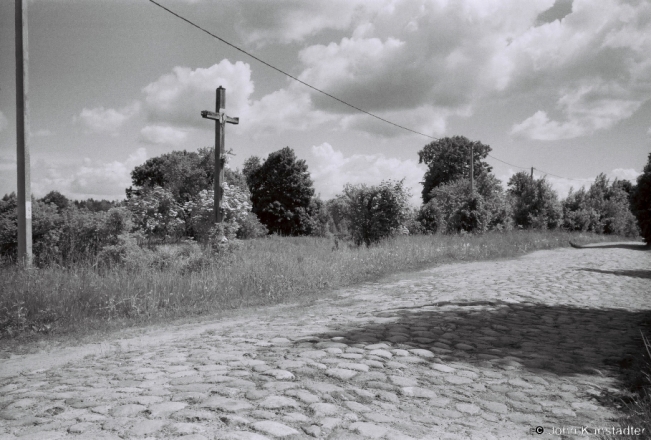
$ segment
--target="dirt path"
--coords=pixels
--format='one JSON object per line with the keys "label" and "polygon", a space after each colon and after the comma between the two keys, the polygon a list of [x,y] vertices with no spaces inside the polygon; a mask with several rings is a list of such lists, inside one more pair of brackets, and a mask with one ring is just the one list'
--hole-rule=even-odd
{"label": "dirt path", "polygon": [[632,346],[643,312],[651,310],[651,252],[622,247],[541,251],[513,260],[449,265],[346,289],[309,307],[280,306],[229,320],[153,330],[134,338],[43,354],[19,356],[0,360],[0,440],[19,438],[45,440],[63,438],[98,439],[145,438],[223,439],[328,438],[521,439],[531,437],[530,429],[539,425],[545,429],[544,438],[595,438],[580,430],[607,427],[616,414],[599,403],[599,394],[617,386],[612,361],[621,359]]}

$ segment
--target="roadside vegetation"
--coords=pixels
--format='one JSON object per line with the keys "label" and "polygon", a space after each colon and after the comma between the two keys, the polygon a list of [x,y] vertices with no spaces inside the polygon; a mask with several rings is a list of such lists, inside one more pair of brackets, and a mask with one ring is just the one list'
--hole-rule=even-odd
{"label": "roadside vegetation", "polygon": [[[640,429],[644,433],[638,438],[651,438],[651,426],[651,316],[642,323],[640,330],[640,337],[636,339],[637,343],[637,350],[623,359],[619,360],[615,366],[619,368],[622,389],[613,391],[603,397],[603,403],[614,407],[623,414],[615,423],[623,429],[630,427]],[[599,435],[602,440],[609,440],[632,437],[629,435],[608,434]]]}
{"label": "roadside vegetation", "polygon": [[229,244],[203,248],[195,243],[160,245],[150,249],[133,243],[124,244],[122,261],[109,265],[102,265],[99,261],[74,264],[67,268],[55,265],[29,270],[13,266],[1,269],[0,291],[2,330],[6,337],[24,332],[80,331],[88,326],[95,327],[102,321],[120,320],[132,324],[203,314],[244,307],[267,305],[294,300],[317,298],[330,289],[378,279],[388,274],[418,269],[444,263],[511,257],[535,250],[567,246],[570,239],[589,242],[610,237],[562,232],[519,231],[506,234],[398,236],[369,247],[340,244],[337,250],[332,239],[305,237],[271,237],[246,241],[235,246]]}
{"label": "roadside vegetation", "polygon": [[[226,169],[223,190],[223,224],[213,225],[214,149],[206,148],[194,152],[178,151],[152,158],[132,171],[132,186],[126,189],[126,201],[114,202],[89,200],[76,202],[55,191],[33,201],[34,266],[26,271],[16,259],[17,237],[16,196],[8,193],[0,201],[0,339],[45,333],[75,333],[113,323],[129,325],[321,296],[330,289],[372,280],[391,273],[418,269],[442,263],[510,257],[539,249],[567,246],[570,240],[580,243],[638,238],[640,229],[647,234],[650,163],[636,185],[626,181],[610,181],[601,174],[588,189],[582,188],[561,201],[544,178],[535,179],[525,173],[514,174],[505,189],[484,161],[491,147],[457,136],[428,143],[418,155],[427,166],[421,208],[409,207],[410,194],[401,181],[386,180],[377,185],[346,185],[339,195],[325,202],[316,196],[307,165],[289,146],[270,154],[265,160],[254,156],[246,160],[242,171]],[[469,156],[471,145],[476,149],[474,169],[475,191],[470,195]]]}

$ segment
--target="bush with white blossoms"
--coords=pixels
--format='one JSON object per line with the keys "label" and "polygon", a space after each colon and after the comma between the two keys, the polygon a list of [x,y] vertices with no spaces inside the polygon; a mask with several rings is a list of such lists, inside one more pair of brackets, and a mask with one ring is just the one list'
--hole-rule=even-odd
{"label": "bush with white blossoms", "polygon": [[133,219],[136,225],[148,238],[152,238],[156,237],[165,239],[176,238],[182,234],[184,229],[183,213],[181,208],[170,191],[158,186],[151,188],[142,188],[138,194],[133,194],[127,202],[127,207],[133,214]]}
{"label": "bush with white blossoms", "polygon": [[[194,199],[184,204],[183,208],[187,215],[191,226],[197,239],[203,241],[208,238],[212,225],[212,219],[214,203],[214,190],[202,190]],[[224,182],[222,188],[223,188],[222,209],[224,223],[229,225],[229,229],[238,229],[240,225],[244,223],[252,208],[250,200],[250,193],[246,190]]]}

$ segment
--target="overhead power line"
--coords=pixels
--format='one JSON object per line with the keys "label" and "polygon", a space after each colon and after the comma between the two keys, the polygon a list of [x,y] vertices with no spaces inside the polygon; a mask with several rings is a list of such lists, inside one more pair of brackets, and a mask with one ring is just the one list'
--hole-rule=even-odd
{"label": "overhead power line", "polygon": [[[547,175],[553,176],[558,178],[576,181],[584,182],[586,180],[584,179],[578,179],[565,177],[553,174],[537,168],[533,167],[533,169]],[[488,154],[489,157],[502,163],[513,167],[522,169],[523,170],[528,170],[529,168],[522,167],[502,160],[493,156],[490,154]]]}
{"label": "overhead power line", "polygon": [[582,182],[584,182],[590,179],[582,179],[570,178],[557,175],[539,169],[534,167],[535,170],[547,175],[550,175],[558,178],[575,181]]}
{"label": "overhead power line", "polygon": [[[410,132],[416,134],[435,140],[441,140],[439,138],[417,131],[396,123],[358,107],[343,100],[310,84],[305,82],[281,69],[265,61],[245,50],[235,45],[220,37],[164,6],[154,0],[149,0],[149,2],[157,6],[194,27],[216,39],[238,51],[248,56],[274,70],[316,91],[360,112],[368,115],[381,121]],[[488,156],[507,165],[526,170],[527,168],[508,163],[489,154]],[[539,170],[537,170],[556,177],[571,180],[579,180],[559,176]]]}
{"label": "overhead power line", "polygon": [[489,154],[488,155],[489,157],[507,165],[511,166],[525,170],[529,169],[524,167],[523,167],[506,162],[493,156]]}
{"label": "overhead power line", "polygon": [[345,105],[358,111],[366,114],[384,122],[419,135],[427,137],[435,140],[439,139],[434,137],[417,131],[388,120],[377,115],[362,109],[307,83],[292,75],[278,68],[250,53],[216,35],[160,4],[153,0],[149,0],[149,1],[196,28],[217,39],[227,45],[245,54],[259,62],[277,71],[302,84]]}

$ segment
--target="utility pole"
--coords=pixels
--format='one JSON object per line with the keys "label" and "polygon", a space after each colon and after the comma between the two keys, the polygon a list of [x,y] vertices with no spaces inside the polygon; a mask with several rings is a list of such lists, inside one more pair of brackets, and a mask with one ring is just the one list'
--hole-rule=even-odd
{"label": "utility pole", "polygon": [[471,144],[470,165],[470,197],[472,198],[474,195],[474,143]]}
{"label": "utility pole", "polygon": [[214,182],[214,219],[216,223],[220,223],[224,220],[221,211],[221,203],[223,196],[223,192],[222,185],[224,180],[225,128],[225,123],[239,124],[239,118],[226,116],[225,111],[225,88],[219,86],[216,90],[216,112],[205,111],[201,111],[201,116],[206,119],[211,119],[215,121],[215,159]]}
{"label": "utility pole", "polygon": [[534,167],[531,167],[531,179],[533,182],[534,175],[533,177]]}
{"label": "utility pole", "polygon": [[17,139],[17,192],[18,236],[18,262],[26,267],[30,267],[32,263],[32,228],[31,183],[29,142],[28,83],[28,53],[27,0],[15,0],[15,47],[16,69],[16,117]]}

